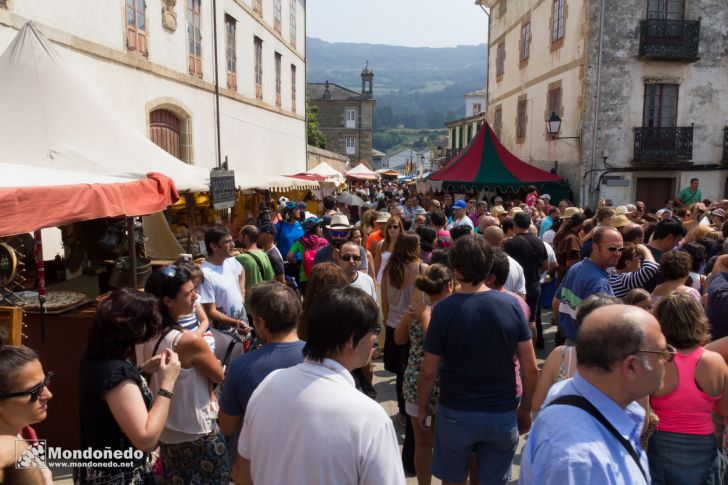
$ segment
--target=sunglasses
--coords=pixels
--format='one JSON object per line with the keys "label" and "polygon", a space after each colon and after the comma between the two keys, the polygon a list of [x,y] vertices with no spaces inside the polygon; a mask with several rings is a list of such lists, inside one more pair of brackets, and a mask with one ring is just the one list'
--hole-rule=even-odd
{"label": "sunglasses", "polygon": [[338,231],[340,230],[331,230],[330,233],[332,237],[340,237],[338,238],[347,237],[348,235],[348,230]]}
{"label": "sunglasses", "polygon": [[664,350],[638,350],[634,353],[651,353],[658,354],[665,362],[669,363],[673,361],[677,351],[674,347],[668,344]]}
{"label": "sunglasses", "polygon": [[30,403],[36,402],[39,398],[44,388],[48,387],[53,376],[55,372],[48,372],[43,382],[37,385],[26,391],[10,393],[0,395],[0,400],[29,395],[30,397]]}
{"label": "sunglasses", "polygon": [[341,259],[346,262],[349,262],[353,260],[358,262],[359,261],[362,259],[360,255],[345,255],[341,256]]}
{"label": "sunglasses", "polygon": [[610,252],[623,252],[624,248],[624,247],[609,246],[607,249]]}
{"label": "sunglasses", "polygon": [[397,230],[401,227],[398,225],[393,225],[389,227],[390,230],[395,229],[393,230]]}
{"label": "sunglasses", "polygon": [[163,295],[173,297],[174,295],[169,294],[170,289],[173,288],[172,283],[176,281],[179,283],[177,291],[179,291],[179,286],[187,282],[188,278],[183,273],[183,268],[176,265],[167,265],[161,269],[164,279],[162,286]]}

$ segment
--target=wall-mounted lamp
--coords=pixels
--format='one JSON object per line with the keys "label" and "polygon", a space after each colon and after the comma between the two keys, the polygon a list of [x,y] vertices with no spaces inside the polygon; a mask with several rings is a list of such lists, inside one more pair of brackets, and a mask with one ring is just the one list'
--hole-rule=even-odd
{"label": "wall-mounted lamp", "polygon": [[562,137],[558,135],[559,133],[562,121],[560,117],[554,112],[552,112],[546,124],[547,126],[547,133],[554,139],[581,139],[577,136],[575,137]]}

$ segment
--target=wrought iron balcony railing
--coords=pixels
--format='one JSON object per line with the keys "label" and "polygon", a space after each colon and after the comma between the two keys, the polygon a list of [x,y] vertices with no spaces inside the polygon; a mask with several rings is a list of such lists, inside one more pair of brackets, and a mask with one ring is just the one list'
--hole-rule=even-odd
{"label": "wrought iron balcony railing", "polygon": [[659,162],[669,164],[678,164],[688,162],[692,159],[693,141],[693,126],[688,127],[671,127],[667,128],[659,127],[642,127],[634,128],[634,161],[644,163]]}
{"label": "wrought iron balcony railing", "polygon": [[688,61],[693,62],[699,60],[700,20],[682,20],[648,19],[641,21],[640,38],[640,56],[651,59],[658,60]]}

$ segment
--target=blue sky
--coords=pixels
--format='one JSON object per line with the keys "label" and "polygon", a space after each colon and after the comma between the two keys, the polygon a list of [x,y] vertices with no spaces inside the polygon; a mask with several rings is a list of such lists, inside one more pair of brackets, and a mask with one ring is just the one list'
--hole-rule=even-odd
{"label": "blue sky", "polygon": [[475,45],[487,42],[487,17],[480,7],[474,4],[474,0],[307,0],[307,35],[333,42],[373,43],[419,47],[451,47],[459,45]]}

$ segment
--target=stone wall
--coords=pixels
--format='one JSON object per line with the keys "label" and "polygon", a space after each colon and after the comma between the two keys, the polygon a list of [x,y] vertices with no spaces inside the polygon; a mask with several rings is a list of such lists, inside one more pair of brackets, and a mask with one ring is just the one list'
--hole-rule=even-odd
{"label": "stone wall", "polygon": [[[372,120],[374,100],[333,100],[313,99],[308,102],[318,107],[317,118],[320,130],[326,135],[326,149],[348,157],[352,162],[352,166],[362,160],[371,161],[371,156],[373,145]],[[355,108],[358,114],[356,128],[345,128],[345,112],[347,108]],[[347,136],[355,137],[355,154],[346,154],[346,140]]]}

